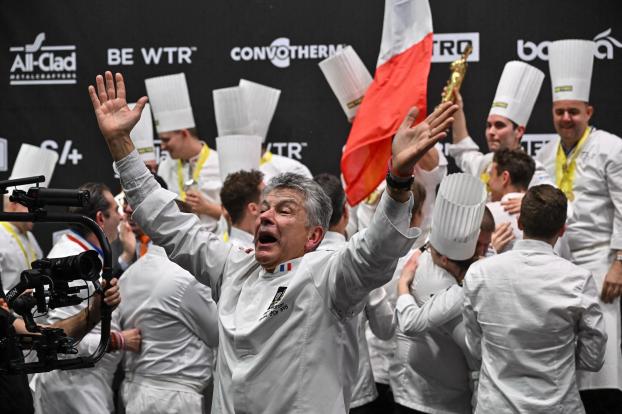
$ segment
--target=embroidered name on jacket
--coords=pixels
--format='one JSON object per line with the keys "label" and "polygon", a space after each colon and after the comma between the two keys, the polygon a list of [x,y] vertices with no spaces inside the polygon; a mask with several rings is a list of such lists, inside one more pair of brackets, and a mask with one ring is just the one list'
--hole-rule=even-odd
{"label": "embroidered name on jacket", "polygon": [[269,306],[260,318],[260,321],[269,317],[275,316],[280,312],[284,311],[288,309],[288,305],[284,303],[281,303],[283,297],[287,288],[286,286],[279,286],[275,295]]}

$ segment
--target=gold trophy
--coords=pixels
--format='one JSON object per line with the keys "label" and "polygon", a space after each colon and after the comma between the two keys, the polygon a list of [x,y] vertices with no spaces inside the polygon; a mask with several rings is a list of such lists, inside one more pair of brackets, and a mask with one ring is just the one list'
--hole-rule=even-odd
{"label": "gold trophy", "polygon": [[454,90],[458,92],[464,79],[468,65],[466,60],[472,51],[472,45],[468,44],[460,58],[452,62],[450,66],[451,74],[444,91],[442,99],[442,103],[448,102],[454,100]]}

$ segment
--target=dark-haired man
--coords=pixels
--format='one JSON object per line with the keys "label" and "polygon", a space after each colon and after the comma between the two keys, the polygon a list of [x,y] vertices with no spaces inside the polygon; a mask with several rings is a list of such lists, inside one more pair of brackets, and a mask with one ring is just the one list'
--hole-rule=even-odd
{"label": "dark-haired man", "polygon": [[511,199],[522,198],[528,187],[535,170],[535,161],[521,149],[506,149],[499,150],[494,153],[492,166],[490,170],[490,178],[488,182],[492,201],[486,204],[494,218],[495,224],[498,228],[494,246],[498,253],[512,248],[514,240],[522,238],[522,232],[518,229],[517,214],[511,214],[503,208],[503,202]]}
{"label": "dark-haired man", "polygon": [[260,212],[260,201],[261,193],[265,185],[263,182],[263,174],[255,170],[250,171],[239,171],[228,175],[224,182],[220,193],[220,197],[223,208],[231,221],[231,228],[229,234],[229,241],[234,244],[245,249],[254,247],[254,236],[255,224]]}
{"label": "dark-haired man", "polygon": [[[489,153],[483,154],[476,143],[469,135],[464,112],[462,98],[459,93],[455,97],[461,108],[456,114],[456,120],[453,126],[452,137],[452,144],[448,146],[449,154],[455,158],[456,163],[464,172],[481,178],[484,183],[488,182],[491,171],[493,152],[503,148],[516,149],[521,149],[521,141],[544,78],[544,73],[533,66],[519,61],[511,61],[505,64],[486,122],[485,134]],[[537,185],[551,182],[549,175],[542,165],[538,165],[537,170],[532,179],[531,185]]]}
{"label": "dark-haired man", "polygon": [[[386,340],[390,339],[394,334],[393,311],[387,300],[387,292],[381,287],[373,290],[363,304],[363,308],[356,319],[357,338],[356,347],[358,354],[358,362],[356,362],[356,352],[348,353],[348,356],[354,358],[353,363],[358,363],[358,370],[352,382],[352,393],[350,409],[350,414],[360,414],[375,413],[379,408],[376,403],[378,396],[371,365],[369,349],[365,334],[365,328],[368,321],[371,330],[376,337]],[[317,250],[337,250],[346,246],[346,229],[349,217],[349,211],[346,204],[346,195],[339,178],[330,174],[322,173],[313,178],[319,184],[330,199],[333,211],[329,223],[329,229]],[[423,197],[419,200],[423,203]]]}
{"label": "dark-haired man", "polygon": [[553,124],[558,135],[540,150],[537,157],[555,179],[558,187],[566,194],[570,206],[565,237],[574,263],[591,271],[601,294],[601,304],[608,336],[605,364],[599,372],[578,372],[578,383],[588,413],[618,413],[622,403],[622,316],[620,310],[620,297],[622,293],[622,138],[590,125],[594,109],[589,102],[590,88],[596,44],[592,41],[571,39],[552,42],[549,48],[549,63],[553,99],[552,110]]}
{"label": "dark-haired man", "polygon": [[603,363],[607,338],[595,280],[590,272],[554,254],[553,246],[563,233],[566,219],[566,198],[560,190],[548,185],[533,186],[523,198],[518,226],[523,230],[523,239],[516,242],[513,250],[474,263],[468,271],[464,281],[465,304],[463,313],[466,331],[466,343],[472,355],[481,362],[476,413],[511,412],[549,413],[553,411],[578,413],[584,412],[576,380],[576,369],[598,371]]}
{"label": "dark-haired man", "polygon": [[[54,371],[35,375],[35,407],[45,413],[59,413],[87,411],[91,413],[107,413],[113,411],[112,379],[117,366],[122,356],[122,352],[109,352],[92,369],[73,371]],[[70,207],[69,211],[76,214],[81,214],[90,218],[98,224],[109,241],[114,241],[118,236],[118,227],[121,220],[117,204],[107,185],[100,183],[85,183],[78,189],[90,191],[89,203],[84,207]],[[80,225],[70,225],[70,231],[62,235],[47,256],[53,258],[78,254],[88,250],[95,250],[103,261],[103,254],[98,239],[92,231]],[[125,348],[137,352],[140,345],[140,333],[135,329],[129,329],[121,332],[115,330],[110,334],[119,340],[113,343],[125,344]],[[86,300],[77,305],[53,309],[48,311],[47,322],[51,324],[70,317],[82,311],[86,306]],[[98,324],[90,333],[86,334],[78,346],[79,354],[90,355],[97,348],[100,336],[100,327]],[[84,299],[95,291],[92,283],[88,282],[89,292],[83,290],[79,293]],[[81,281],[75,281],[70,284],[74,286],[85,284]],[[110,350],[118,351],[124,348]]]}
{"label": "dark-haired man", "polygon": [[221,213],[219,194],[222,184],[219,173],[219,161],[216,151],[200,140],[195,123],[185,73],[178,73],[145,79],[145,85],[150,101],[156,128],[162,149],[168,151],[170,157],[159,164],[157,173],[166,181],[169,190],[178,194],[179,198],[190,205],[194,213],[200,216],[201,222],[211,230],[215,230]]}

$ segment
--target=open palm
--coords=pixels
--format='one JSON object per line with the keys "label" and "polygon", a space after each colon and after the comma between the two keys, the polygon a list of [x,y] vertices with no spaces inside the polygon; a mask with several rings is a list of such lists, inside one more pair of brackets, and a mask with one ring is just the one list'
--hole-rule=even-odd
{"label": "open palm", "polygon": [[96,88],[89,85],[89,92],[100,130],[110,145],[114,140],[127,139],[131,130],[139,120],[143,109],[147,101],[147,97],[140,98],[132,111],[128,106],[126,100],[126,94],[124,81],[121,74],[117,73],[114,80],[111,72],[105,72],[105,79],[100,74],[96,78]]}
{"label": "open palm", "polygon": [[453,120],[451,116],[459,107],[449,102],[440,105],[422,122],[413,126],[419,110],[415,106],[410,110],[394,137],[392,145],[393,165],[394,172],[402,176],[410,176],[415,165],[427,151],[435,145],[438,141],[446,136],[445,130],[450,126]]}

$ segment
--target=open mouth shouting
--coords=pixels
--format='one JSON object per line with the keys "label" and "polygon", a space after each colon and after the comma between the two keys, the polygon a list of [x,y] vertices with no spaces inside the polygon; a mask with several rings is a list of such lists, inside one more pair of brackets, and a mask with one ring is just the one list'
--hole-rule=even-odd
{"label": "open mouth shouting", "polygon": [[255,245],[256,251],[267,250],[271,248],[277,244],[279,239],[277,234],[274,229],[268,229],[260,227],[256,234],[255,241]]}

